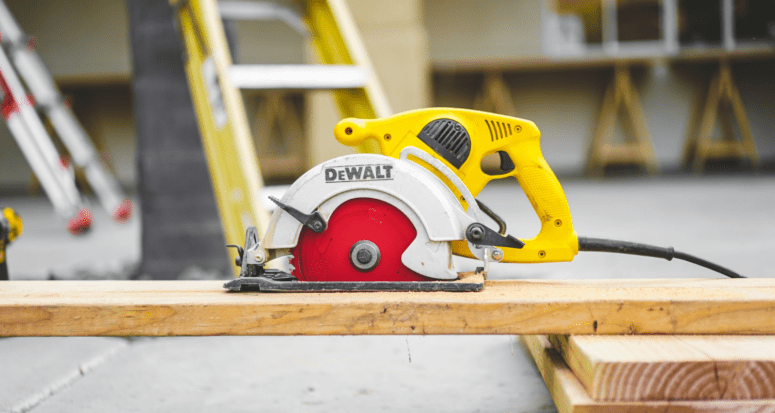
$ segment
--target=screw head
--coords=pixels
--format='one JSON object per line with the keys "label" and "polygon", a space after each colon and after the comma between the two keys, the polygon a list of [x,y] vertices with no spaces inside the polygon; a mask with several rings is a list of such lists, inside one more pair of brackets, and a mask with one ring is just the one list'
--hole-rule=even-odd
{"label": "screw head", "polygon": [[312,224],[312,228],[315,230],[320,230],[322,229],[323,225],[320,221],[313,221]]}
{"label": "screw head", "polygon": [[361,249],[357,251],[356,256],[357,261],[362,264],[367,264],[372,258],[372,254],[369,250],[365,249]]}
{"label": "screw head", "polygon": [[372,270],[378,265],[380,258],[380,251],[377,245],[370,241],[366,240],[362,240],[353,244],[350,250],[350,262],[358,270],[366,272]]}
{"label": "screw head", "polygon": [[468,237],[474,240],[478,241],[483,239],[485,234],[484,227],[480,224],[473,224],[468,227],[467,233]]}
{"label": "screw head", "polygon": [[493,260],[497,261],[501,261],[504,257],[504,255],[503,251],[499,249],[494,249],[496,250],[493,250],[491,255]]}

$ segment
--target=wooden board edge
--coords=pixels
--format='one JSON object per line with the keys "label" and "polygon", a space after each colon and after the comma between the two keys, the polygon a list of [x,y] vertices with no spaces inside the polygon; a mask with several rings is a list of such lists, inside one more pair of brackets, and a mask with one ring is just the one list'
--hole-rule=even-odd
{"label": "wooden board edge", "polygon": [[771,350],[775,345],[775,336],[764,335],[750,336],[707,335],[699,336],[671,335],[617,336],[566,335],[547,335],[548,340],[585,388],[589,396],[596,401],[627,401],[631,402],[668,400],[750,400],[775,398],[775,356]]}
{"label": "wooden board edge", "polygon": [[597,363],[585,354],[579,350],[572,339],[573,336],[565,334],[546,335],[546,337],[551,346],[561,357],[565,364],[569,367],[586,391],[588,395],[597,400],[594,381],[597,374]]}
{"label": "wooden board edge", "polygon": [[569,413],[577,411],[577,407],[593,403],[582,385],[575,376],[570,368],[565,364],[560,355],[554,350],[546,335],[529,335],[527,336],[520,336],[520,340],[531,356],[549,391],[554,401],[559,413]]}
{"label": "wooden board edge", "polygon": [[659,401],[637,402],[596,402],[591,399],[579,381],[557,351],[553,347],[546,336],[529,335],[531,336],[520,336],[520,341],[527,350],[534,361],[560,413],[636,413],[650,413],[717,412],[775,412],[775,399],[734,401],[721,400],[705,401]]}

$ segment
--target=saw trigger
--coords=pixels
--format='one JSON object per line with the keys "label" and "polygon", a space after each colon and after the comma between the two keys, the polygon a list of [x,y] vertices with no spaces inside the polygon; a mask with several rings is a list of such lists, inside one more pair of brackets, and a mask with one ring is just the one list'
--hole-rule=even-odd
{"label": "saw trigger", "polygon": [[288,213],[306,227],[316,233],[322,233],[327,227],[327,222],[323,216],[321,215],[319,211],[315,211],[311,214],[306,214],[290,206],[283,203],[273,196],[269,196],[269,199],[273,201],[276,205]]}
{"label": "saw trigger", "polygon": [[503,172],[511,172],[515,169],[515,165],[510,157],[506,151],[497,151],[500,159],[500,164],[499,169]]}

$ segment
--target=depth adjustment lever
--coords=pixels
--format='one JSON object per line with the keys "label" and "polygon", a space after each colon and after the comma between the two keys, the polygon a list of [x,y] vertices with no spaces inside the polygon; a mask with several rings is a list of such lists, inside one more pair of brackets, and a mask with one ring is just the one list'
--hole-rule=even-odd
{"label": "depth adjustment lever", "polygon": [[504,236],[482,224],[477,222],[476,222],[469,225],[466,230],[466,237],[468,241],[477,246],[491,246],[513,248],[521,249],[525,244],[520,240],[510,235]]}
{"label": "depth adjustment lever", "polygon": [[288,213],[306,227],[316,233],[322,233],[327,227],[327,222],[320,213],[320,212],[316,210],[311,214],[306,214],[288,205],[284,204],[275,197],[269,196],[269,199],[273,201],[278,206]]}

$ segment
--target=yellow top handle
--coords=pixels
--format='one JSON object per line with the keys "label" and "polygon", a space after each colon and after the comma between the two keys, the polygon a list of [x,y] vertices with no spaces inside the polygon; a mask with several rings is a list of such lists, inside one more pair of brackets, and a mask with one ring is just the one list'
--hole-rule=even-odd
{"label": "yellow top handle", "polygon": [[[578,251],[578,239],[572,225],[570,210],[562,187],[543,157],[540,147],[540,131],[532,121],[473,110],[445,108],[430,108],[401,113],[387,118],[370,120],[349,118],[343,120],[336,125],[334,132],[336,139],[347,146],[358,146],[370,138],[378,142],[382,154],[398,158],[402,149],[408,146],[414,146],[424,150],[443,162],[455,172],[475,197],[491,179],[500,179],[512,176],[516,178],[532,205],[541,223],[541,229],[538,235],[531,239],[523,239],[525,245],[522,249],[504,248],[504,262],[548,262],[571,261]],[[501,168],[506,170],[500,175],[489,175],[482,170],[481,163],[484,157],[501,151]],[[471,257],[465,242],[455,242],[452,249],[456,254]]]}

